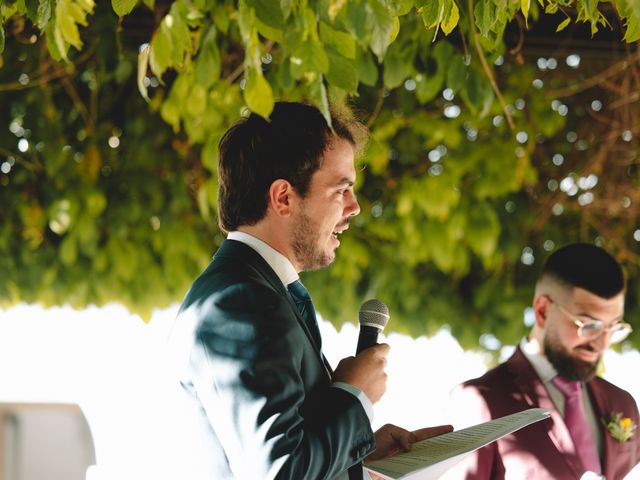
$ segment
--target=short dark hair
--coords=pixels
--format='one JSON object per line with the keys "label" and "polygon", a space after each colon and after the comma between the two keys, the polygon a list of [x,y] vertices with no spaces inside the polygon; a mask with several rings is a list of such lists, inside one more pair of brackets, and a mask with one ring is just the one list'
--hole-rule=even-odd
{"label": "short dark hair", "polygon": [[569,286],[581,288],[602,298],[608,299],[612,298],[625,290],[625,278],[622,268],[615,258],[603,249],[587,243],[576,243],[562,247],[549,256],[544,266],[540,277],[549,276],[561,283]]}
{"label": "short dark hair", "polygon": [[301,103],[277,102],[268,121],[254,113],[239,121],[226,132],[219,144],[218,173],[219,186],[218,193],[218,222],[223,231],[232,231],[243,225],[253,225],[264,217],[267,207],[269,189],[274,180],[283,179],[288,180],[303,198],[307,193],[312,175],[320,168],[323,154],[335,135],[350,142],[357,152],[366,138],[366,128],[355,120],[346,106],[340,110],[332,109],[331,114],[332,124],[331,128],[317,107]]}

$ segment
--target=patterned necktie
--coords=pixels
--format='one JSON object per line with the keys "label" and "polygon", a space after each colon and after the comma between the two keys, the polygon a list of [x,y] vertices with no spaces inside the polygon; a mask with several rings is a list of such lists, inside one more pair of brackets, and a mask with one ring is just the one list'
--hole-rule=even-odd
{"label": "patterned necktie", "polygon": [[585,471],[591,471],[597,473],[601,473],[601,468],[598,454],[596,450],[596,445],[592,430],[589,426],[583,406],[581,392],[581,386],[580,382],[568,380],[557,375],[552,381],[557,388],[562,392],[565,397],[565,423],[573,440],[577,456],[581,459]]}
{"label": "patterned necktie", "polygon": [[288,290],[306,324],[319,349],[321,348],[321,339],[315,311],[310,295],[300,280],[296,280],[288,285]]}

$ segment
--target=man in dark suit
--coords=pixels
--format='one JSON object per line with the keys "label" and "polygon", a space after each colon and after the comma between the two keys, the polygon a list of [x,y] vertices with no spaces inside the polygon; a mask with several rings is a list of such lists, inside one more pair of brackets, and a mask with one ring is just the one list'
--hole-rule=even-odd
{"label": "man in dark suit", "polygon": [[640,460],[640,441],[635,427],[638,423],[638,408],[630,394],[596,375],[601,357],[610,344],[624,340],[631,331],[631,327],[623,321],[625,285],[622,269],[612,256],[600,248],[587,244],[571,244],[556,251],[548,259],[536,285],[533,306],[535,321],[529,338],[522,341],[511,358],[479,378],[465,382],[452,392],[451,414],[456,418],[456,428],[482,422],[533,407],[542,407],[550,410],[552,418],[532,425],[505,437],[473,453],[446,475],[446,479],[507,479],[562,480],[603,477],[609,480],[621,480]]}
{"label": "man in dark suit", "polygon": [[363,478],[362,460],[381,458],[408,447],[410,442],[450,430],[448,426],[410,432],[388,424],[374,434],[370,427],[372,408],[386,390],[385,363],[390,346],[382,344],[345,359],[333,371],[322,354],[320,336],[311,300],[299,281],[298,272],[326,267],[334,260],[340,236],[348,227],[350,218],[360,211],[353,188],[356,178],[354,156],[364,135],[364,128],[344,114],[334,114],[331,128],[317,108],[302,104],[278,103],[268,121],[254,114],[236,124],[224,135],[219,148],[219,178],[218,212],[221,229],[229,233],[209,266],[192,285],[180,310],[172,335],[172,360],[183,391],[186,415],[193,429],[199,467],[190,469],[189,478],[230,479],[308,479]]}

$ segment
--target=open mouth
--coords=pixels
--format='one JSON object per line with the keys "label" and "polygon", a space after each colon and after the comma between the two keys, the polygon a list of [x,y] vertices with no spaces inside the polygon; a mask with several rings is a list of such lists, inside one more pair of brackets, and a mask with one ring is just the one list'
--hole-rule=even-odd
{"label": "open mouth", "polygon": [[349,226],[348,222],[345,223],[338,227],[338,229],[331,233],[336,238],[340,235],[346,230],[347,230]]}

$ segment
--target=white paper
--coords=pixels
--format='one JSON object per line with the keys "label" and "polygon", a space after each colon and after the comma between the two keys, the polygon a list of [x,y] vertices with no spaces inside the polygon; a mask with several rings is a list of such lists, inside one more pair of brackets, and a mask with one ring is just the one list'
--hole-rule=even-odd
{"label": "white paper", "polygon": [[414,443],[410,452],[402,453],[388,458],[367,463],[365,468],[389,480],[436,480],[448,470],[470,453],[486,445],[535,422],[548,418],[550,414],[547,409],[539,408],[533,408],[473,426]]}

